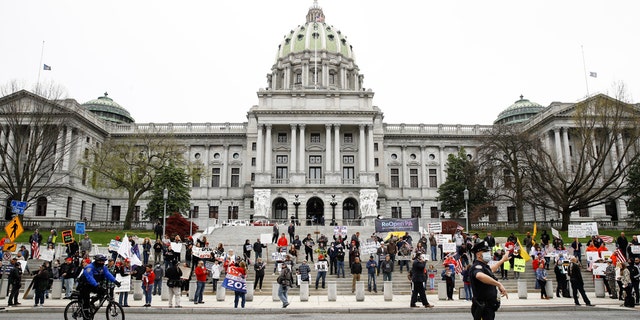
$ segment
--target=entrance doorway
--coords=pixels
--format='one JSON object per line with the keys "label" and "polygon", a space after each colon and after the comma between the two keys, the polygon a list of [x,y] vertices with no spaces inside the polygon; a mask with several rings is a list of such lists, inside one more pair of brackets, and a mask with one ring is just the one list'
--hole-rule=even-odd
{"label": "entrance doorway", "polygon": [[325,225],[324,210],[324,203],[320,198],[316,197],[312,197],[307,201],[306,208],[306,225]]}

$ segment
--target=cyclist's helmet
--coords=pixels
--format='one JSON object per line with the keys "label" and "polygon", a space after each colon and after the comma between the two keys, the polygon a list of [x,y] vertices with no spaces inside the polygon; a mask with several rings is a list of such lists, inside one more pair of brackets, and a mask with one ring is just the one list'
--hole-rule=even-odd
{"label": "cyclist's helmet", "polygon": [[105,263],[107,261],[107,257],[104,255],[100,254],[96,254],[94,257],[94,262],[100,262]]}

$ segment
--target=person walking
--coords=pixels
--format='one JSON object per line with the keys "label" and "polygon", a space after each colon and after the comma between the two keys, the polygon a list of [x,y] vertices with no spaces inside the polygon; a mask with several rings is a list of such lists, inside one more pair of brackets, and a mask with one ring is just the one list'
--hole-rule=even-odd
{"label": "person walking", "polygon": [[272,233],[272,242],[273,244],[277,244],[278,239],[279,231],[277,224],[278,223],[274,223]]}
{"label": "person walking", "polygon": [[426,294],[424,285],[426,281],[426,264],[424,260],[422,255],[418,255],[414,261],[411,268],[409,272],[409,276],[412,283],[412,292],[410,302],[410,308],[418,307],[416,304],[418,297],[425,308],[431,308],[435,307],[428,302]]}
{"label": "person walking", "polygon": [[485,240],[474,247],[472,251],[475,255],[475,260],[472,265],[470,278],[473,296],[471,310],[472,315],[474,320],[494,320],[496,312],[500,306],[498,291],[502,297],[508,298],[508,293],[504,287],[495,276],[494,272],[510,258],[505,254],[499,261],[491,266],[488,264],[492,259],[491,248]]}
{"label": "person walking", "polygon": [[262,258],[256,258],[256,261],[254,265],[255,277],[254,284],[254,288],[253,286],[254,292],[257,288],[261,293],[262,291],[262,287],[263,281],[265,274],[265,269],[266,265],[262,260]]}
{"label": "person walking", "polygon": [[167,285],[169,293],[169,308],[173,308],[175,300],[175,308],[181,308],[180,302],[181,290],[181,282],[182,272],[178,265],[177,260],[176,262],[172,262],[171,266],[165,270],[165,276],[167,279]]}
{"label": "person walking", "polygon": [[[366,266],[368,273],[368,291],[371,292],[373,286],[373,293],[377,293],[376,277],[377,267],[377,262],[375,259],[374,255],[370,255],[370,259],[367,261]],[[324,280],[323,282],[323,289],[324,287]]]}
{"label": "person walking", "polygon": [[307,236],[302,242],[304,246],[305,250],[305,259],[309,261],[314,262],[313,257],[313,247],[315,244],[314,240],[312,239],[311,234],[308,234]]}
{"label": "person walking", "polygon": [[543,259],[538,265],[538,269],[536,271],[536,281],[537,281],[541,291],[541,299],[543,299],[548,300],[549,298],[547,295],[546,289],[547,277],[548,276],[547,272],[545,268],[545,263]]}
{"label": "person walking", "polygon": [[206,283],[208,272],[204,264],[204,261],[198,261],[197,265],[194,271],[196,276],[197,281],[197,285],[193,301],[194,301],[194,304],[204,304],[203,298],[203,294]]}
{"label": "person walking", "polygon": [[288,301],[288,289],[292,286],[293,280],[292,273],[287,264],[282,263],[282,269],[278,278],[277,279],[277,283],[279,284],[278,295],[282,303],[282,308],[286,308],[290,304]]}
{"label": "person walking", "polygon": [[579,264],[575,256],[570,259],[571,262],[569,268],[569,276],[572,289],[573,298],[574,298],[575,305],[579,306],[580,304],[578,298],[578,291],[585,302],[586,306],[593,306],[587,296],[584,290],[584,284]]}
{"label": "person walking", "polygon": [[287,229],[289,236],[289,241],[292,242],[293,242],[295,235],[295,226],[293,222],[291,222]]}
{"label": "person walking", "polygon": [[251,256],[251,252],[253,248],[253,245],[251,244],[249,239],[246,239],[244,244],[243,245],[243,258],[247,265],[250,266],[251,264],[250,260]]}
{"label": "person walking", "polygon": [[352,276],[352,293],[356,292],[355,291],[355,286],[357,281],[360,281],[360,279],[362,271],[362,266],[359,257],[355,257],[354,260],[353,264],[351,264],[350,268]]}

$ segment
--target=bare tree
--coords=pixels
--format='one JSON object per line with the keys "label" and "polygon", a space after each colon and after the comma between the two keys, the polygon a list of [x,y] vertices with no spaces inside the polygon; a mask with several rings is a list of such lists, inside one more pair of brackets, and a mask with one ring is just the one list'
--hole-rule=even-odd
{"label": "bare tree", "polygon": [[605,95],[596,95],[574,105],[572,118],[573,122],[569,129],[570,140],[572,144],[570,161],[558,161],[558,155],[542,142],[538,140],[530,152],[525,153],[532,173],[531,178],[534,195],[531,199],[537,205],[560,213],[562,217],[562,229],[566,230],[570,222],[571,213],[607,203],[620,197],[624,191],[624,186],[630,167],[639,158],[638,147],[640,115],[637,105],[629,104],[623,101],[625,96],[624,86],[620,86],[615,99]]}
{"label": "bare tree", "polygon": [[522,231],[524,227],[524,206],[530,193],[530,185],[529,176],[531,171],[526,159],[526,153],[530,151],[533,145],[532,138],[528,133],[520,130],[518,126],[508,125],[495,125],[482,139],[482,144],[478,149],[478,155],[477,160],[487,187],[492,193],[491,198],[497,200],[507,200],[515,205],[518,225],[518,229]]}
{"label": "bare tree", "polygon": [[147,191],[152,190],[157,173],[170,163],[179,166],[184,166],[184,148],[180,146],[166,133],[147,131],[140,131],[127,137],[109,138],[101,147],[92,149],[92,156],[90,160],[82,163],[95,174],[91,184],[96,188],[103,188],[124,191],[127,197],[128,207],[124,226],[125,230],[130,228],[135,207],[138,201]]}
{"label": "bare tree", "polygon": [[[32,92],[24,90],[24,86],[16,82],[12,82],[0,88],[0,162],[0,192],[6,195],[7,201],[15,200],[27,202],[31,206],[39,197],[54,198],[71,170],[62,170],[63,160],[74,144],[73,141],[65,141],[68,137],[63,134],[70,128],[69,124],[73,119],[72,112],[64,106],[63,99],[64,91],[56,84],[37,85]],[[12,214],[8,206],[5,212],[5,219],[10,219]]]}

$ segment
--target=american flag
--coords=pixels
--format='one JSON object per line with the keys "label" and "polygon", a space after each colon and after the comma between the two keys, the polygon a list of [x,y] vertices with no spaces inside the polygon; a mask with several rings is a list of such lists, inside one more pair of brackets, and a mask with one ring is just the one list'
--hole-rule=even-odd
{"label": "american flag", "polygon": [[458,225],[457,228],[457,230],[461,230],[460,231],[464,230],[464,227],[460,225]]}
{"label": "american flag", "polygon": [[31,243],[31,247],[32,257],[35,259],[39,259],[40,255],[40,253],[39,244],[35,241]]}
{"label": "american flag", "polygon": [[605,243],[612,243],[614,242],[614,238],[612,236],[604,235],[599,235],[599,236],[603,241]]}
{"label": "american flag", "polygon": [[627,260],[623,253],[622,253],[620,249],[616,249],[614,253],[614,254],[616,257],[618,262],[626,262]]}
{"label": "american flag", "polygon": [[463,268],[462,267],[462,263],[459,257],[455,262],[454,268],[455,272],[455,273],[459,274],[461,273]]}

